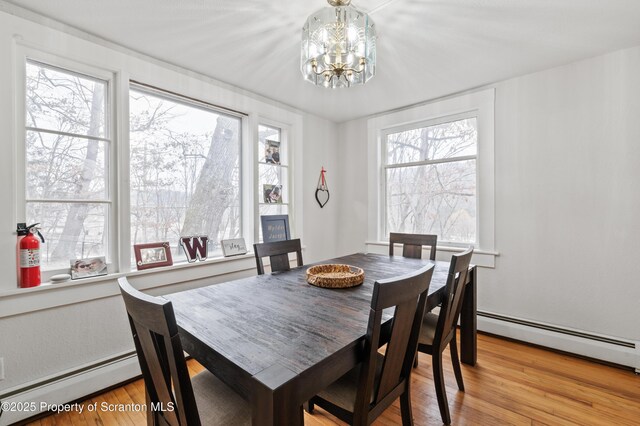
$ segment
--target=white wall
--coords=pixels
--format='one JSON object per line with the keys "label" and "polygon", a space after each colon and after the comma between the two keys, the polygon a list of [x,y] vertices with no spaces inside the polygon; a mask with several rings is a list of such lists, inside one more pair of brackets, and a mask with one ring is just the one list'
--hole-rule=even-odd
{"label": "white wall", "polygon": [[501,254],[495,271],[487,272],[479,302],[483,309],[640,342],[640,288],[635,279],[640,273],[640,224],[640,194],[638,187],[640,170],[640,46],[500,83],[496,91],[496,247]]}
{"label": "white wall", "polygon": [[[479,272],[479,310],[580,331],[638,342],[640,338],[640,288],[635,279],[640,273],[640,263],[636,258],[640,253],[640,193],[637,188],[640,176],[640,46],[495,84],[496,93],[495,116],[495,236],[497,256],[495,269],[482,268]],[[341,158],[342,175],[341,240],[338,249],[342,253],[360,249],[367,236],[367,216],[363,208],[367,205],[366,120],[361,119],[339,125],[340,144],[350,153]],[[635,356],[619,362],[640,368],[640,343]],[[550,340],[532,340],[571,351],[571,344],[558,345]],[[528,340],[526,332],[510,336]],[[487,322],[480,321],[480,326],[495,331]]]}
{"label": "white wall", "polygon": [[[305,123],[303,141],[305,153],[303,164],[304,169],[303,196],[305,220],[302,244],[306,247],[304,258],[305,264],[334,257],[336,253],[338,212],[341,205],[338,195],[340,191],[340,182],[338,178],[339,166],[339,150],[337,125],[329,120],[319,118],[309,114],[304,114]],[[320,207],[315,198],[315,193],[322,166],[326,171],[325,177],[330,194],[330,199],[324,207]]]}
{"label": "white wall", "polygon": [[337,249],[340,256],[356,252],[362,252],[366,250],[365,243],[367,239],[368,221],[368,178],[367,159],[368,155],[367,144],[367,119],[359,119],[339,125],[339,139],[340,155],[338,159],[339,163],[339,184],[338,188],[339,214],[340,219],[339,226],[338,245]]}
{"label": "white wall", "polygon": [[[330,188],[337,169],[337,125],[331,122],[188,71],[177,68],[92,38],[58,24],[55,30],[36,22],[0,12],[0,120],[0,144],[4,153],[0,158],[0,200],[12,200],[11,208],[0,209],[0,342],[0,357],[4,358],[6,379],[0,382],[0,395],[66,372],[75,370],[133,350],[133,344],[115,279],[120,275],[74,283],[34,289],[15,290],[16,204],[15,188],[16,175],[21,169],[15,165],[15,123],[22,112],[15,109],[14,95],[16,46],[23,45],[113,71],[125,82],[130,78],[249,113],[249,122],[255,124],[262,118],[290,124],[294,154],[293,175],[297,204],[293,207],[296,213],[297,235],[304,241],[306,262],[334,256],[337,204],[333,198],[323,210],[315,202],[314,193],[321,165],[327,169]],[[180,266],[171,272],[136,272],[131,278],[133,284],[157,294],[255,274],[255,263],[250,256],[227,261],[209,261],[205,264]],[[55,394],[56,402],[64,402],[80,396],[67,389]],[[108,380],[78,388],[85,394],[99,390],[109,384]],[[0,423],[8,421],[5,413]]]}

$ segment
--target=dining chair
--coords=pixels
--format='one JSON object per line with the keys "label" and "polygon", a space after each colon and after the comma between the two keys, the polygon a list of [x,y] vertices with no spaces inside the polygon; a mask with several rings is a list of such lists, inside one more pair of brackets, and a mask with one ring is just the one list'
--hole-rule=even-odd
{"label": "dining chair", "polygon": [[297,257],[297,266],[302,266],[303,264],[302,252],[300,239],[291,239],[293,240],[288,240],[266,243],[260,243],[254,244],[254,250],[258,275],[262,275],[265,273],[262,259],[267,256],[270,258],[271,272],[284,271],[290,270],[289,253],[295,252]]}
{"label": "dining chair", "polygon": [[420,332],[418,346],[418,351],[432,355],[432,365],[437,399],[443,423],[448,425],[452,423],[449,411],[443,372],[442,359],[442,353],[449,344],[453,368],[457,384],[460,391],[464,391],[464,386],[457,347],[456,329],[461,310],[464,290],[470,262],[474,249],[471,247],[465,251],[452,256],[443,298],[439,314],[429,312],[425,314]]}
{"label": "dining chair", "polygon": [[430,246],[430,254],[429,259],[434,261],[436,257],[437,235],[425,234],[394,233],[392,232],[389,239],[389,255],[394,256],[394,244],[398,243],[403,245],[403,257],[422,259],[422,250],[423,246]]}
{"label": "dining chair", "polygon": [[[405,426],[413,424],[410,390],[410,376],[417,346],[419,331],[425,308],[429,286],[433,272],[434,265],[429,265],[415,272],[400,277],[377,281],[374,285],[364,350],[364,358],[363,362],[311,399],[307,406],[308,412],[313,412],[314,405],[318,405],[351,425],[369,425],[399,397],[401,404],[402,421]],[[395,307],[390,336],[384,355],[378,353],[379,343],[381,337],[383,310]]]}
{"label": "dining chair", "polygon": [[118,281],[125,304],[137,354],[144,381],[147,399],[147,424],[154,425],[188,426],[195,425],[251,425],[250,405],[212,374],[206,370],[190,379],[171,302],[141,293],[130,285],[126,278],[122,277]]}

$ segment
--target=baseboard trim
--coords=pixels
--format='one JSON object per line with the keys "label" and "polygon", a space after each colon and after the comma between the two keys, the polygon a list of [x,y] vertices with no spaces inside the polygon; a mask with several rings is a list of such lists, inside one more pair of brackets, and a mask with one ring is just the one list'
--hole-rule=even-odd
{"label": "baseboard trim", "polygon": [[[81,399],[89,395],[118,384],[140,375],[140,370],[135,352],[127,352],[66,372],[12,389],[6,390],[0,397],[3,403],[11,402],[36,403],[38,411],[10,411],[0,412],[0,426],[10,425],[38,415],[43,412],[40,408],[41,401],[51,404],[64,404]],[[483,311],[478,311],[478,329],[483,332],[586,357],[614,364],[630,367],[640,374],[640,343],[619,339],[516,318]]]}
{"label": "baseboard trim", "polygon": [[53,405],[64,404],[81,399],[86,396],[129,380],[141,374],[138,361],[135,352],[128,352],[84,366],[70,371],[9,390],[0,395],[0,400],[4,403],[21,403],[29,408],[29,403],[35,403],[35,410],[19,411],[5,411],[0,413],[0,426],[10,425],[38,415],[46,410],[41,409],[41,401]]}
{"label": "baseboard trim", "polygon": [[512,317],[483,311],[478,311],[478,329],[487,333],[537,345],[613,364],[629,367],[640,373],[640,343],[602,335]]}

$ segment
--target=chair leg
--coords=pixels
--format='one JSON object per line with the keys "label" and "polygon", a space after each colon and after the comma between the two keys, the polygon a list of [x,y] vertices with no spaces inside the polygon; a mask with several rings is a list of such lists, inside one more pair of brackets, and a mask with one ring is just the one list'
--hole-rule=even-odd
{"label": "chair leg", "polygon": [[156,412],[157,411],[151,410],[151,403],[149,395],[145,386],[145,399],[147,410],[147,426],[154,426],[158,423],[157,419]]}
{"label": "chair leg", "polygon": [[405,391],[400,397],[402,422],[403,426],[413,426],[413,420],[411,404],[411,399],[409,379],[407,379],[407,386]]}
{"label": "chair leg", "polygon": [[304,403],[303,404],[303,408],[306,412],[311,414],[313,412],[314,408],[314,404],[312,399],[310,399],[310,400]]}
{"label": "chair leg", "polygon": [[418,366],[418,356],[419,352],[417,350],[415,356],[413,366],[413,368],[417,368]]}
{"label": "chair leg", "polygon": [[442,353],[440,350],[436,349],[432,356],[434,383],[435,381],[436,394],[437,398],[442,420],[444,424],[449,425],[451,424],[451,420],[448,405],[442,362]]}
{"label": "chair leg", "polygon": [[454,336],[449,345],[453,368],[457,384],[460,391],[465,391],[463,380],[460,363],[458,355],[457,346],[457,340],[455,336]]}

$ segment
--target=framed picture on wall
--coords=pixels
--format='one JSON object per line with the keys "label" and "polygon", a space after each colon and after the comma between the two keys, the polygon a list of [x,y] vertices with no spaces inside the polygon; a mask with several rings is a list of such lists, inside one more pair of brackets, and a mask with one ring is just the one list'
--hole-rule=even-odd
{"label": "framed picture on wall", "polygon": [[137,270],[141,270],[165,266],[171,266],[173,263],[169,242],[156,242],[158,243],[138,244],[134,245],[134,250],[136,261]]}
{"label": "framed picture on wall", "polygon": [[265,243],[278,241],[289,240],[290,238],[290,233],[288,215],[261,215],[261,220],[263,239]]}

